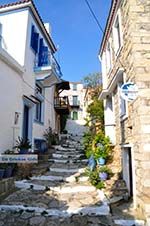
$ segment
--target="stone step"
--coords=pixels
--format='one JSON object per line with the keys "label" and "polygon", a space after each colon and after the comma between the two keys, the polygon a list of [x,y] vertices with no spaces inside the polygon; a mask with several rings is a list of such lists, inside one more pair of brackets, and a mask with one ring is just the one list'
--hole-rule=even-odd
{"label": "stone step", "polygon": [[72,164],[73,163],[86,163],[84,164],[88,163],[88,160],[87,159],[83,159],[79,160],[81,159],[77,160],[75,160],[69,159],[71,160],[63,159],[48,159],[49,162],[60,163],[64,163],[64,164],[68,163]]}
{"label": "stone step", "polygon": [[[48,181],[52,181],[56,182],[54,181],[65,182],[76,182],[77,178],[76,180],[76,176],[72,176],[74,175],[67,177],[68,176],[53,175],[44,175],[42,176],[35,176],[31,177],[31,180],[35,180]],[[88,181],[88,177],[84,176],[82,176],[78,178],[78,182],[84,182]]]}
{"label": "stone step", "polygon": [[51,167],[49,168],[50,172],[63,173],[81,173],[85,171],[85,168],[83,168],[77,169],[79,168],[73,169],[61,168],[57,168]]}
{"label": "stone step", "polygon": [[96,190],[96,188],[95,187],[86,185],[87,186],[81,185],[83,186],[79,185],[66,186],[62,187],[60,186],[56,187],[52,187],[50,186],[48,187],[43,185],[39,185],[26,180],[21,180],[23,181],[16,181],[15,184],[16,187],[22,189],[31,189],[32,187],[32,190],[39,191],[44,191],[48,189],[49,188],[51,192],[52,191],[57,192],[57,193],[62,194],[79,193],[95,192]]}
{"label": "stone step", "polygon": [[69,217],[75,214],[77,215],[79,214],[85,216],[83,215],[94,216],[92,215],[99,216],[105,216],[109,215],[110,211],[109,206],[105,205],[97,206],[86,207],[80,208],[68,208],[67,210],[49,209],[31,206],[26,207],[22,205],[0,205],[0,211],[6,212],[9,211],[16,212],[25,211],[30,212],[39,213],[39,215],[43,213],[47,216],[56,217],[60,218],[61,217],[66,218],[64,217]]}
{"label": "stone step", "polygon": [[144,226],[145,224],[146,223],[142,220],[129,220],[125,219],[127,220],[123,219],[116,219],[118,220],[114,220],[115,225],[118,226]]}
{"label": "stone step", "polygon": [[74,154],[68,154],[70,155],[62,154],[57,154],[53,153],[52,156],[53,157],[59,159],[64,159],[68,158],[66,159],[70,158],[74,159],[78,159],[82,157],[84,157],[84,155],[82,154],[76,154],[78,155]]}
{"label": "stone step", "polygon": [[82,165],[84,164],[79,162],[80,163],[73,163],[75,162],[69,163],[67,161],[67,164],[61,163],[55,163],[51,164],[51,166],[49,167],[54,168],[69,169],[77,169],[84,168],[86,167]]}
{"label": "stone step", "polygon": [[53,153],[58,154],[64,154],[68,155],[72,154],[70,155],[79,154],[84,154],[84,152],[83,151],[79,151],[75,150],[76,151],[71,151],[65,150],[67,151],[61,150],[57,150]]}

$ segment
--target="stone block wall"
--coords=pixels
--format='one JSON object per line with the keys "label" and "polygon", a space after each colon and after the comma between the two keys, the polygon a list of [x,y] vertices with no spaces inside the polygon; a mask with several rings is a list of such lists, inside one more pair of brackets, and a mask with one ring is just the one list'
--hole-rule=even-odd
{"label": "stone block wall", "polygon": [[[116,140],[115,151],[117,157],[118,171],[120,170],[122,153],[121,144],[131,144],[132,148],[134,165],[133,171],[135,175],[135,191],[134,200],[137,208],[141,214],[141,216],[148,216],[150,208],[150,0],[122,0],[119,7],[121,12],[121,22],[123,37],[123,44],[117,57],[114,57],[114,51],[111,52],[113,53],[112,60],[112,68],[107,75],[108,88],[116,74],[118,68],[123,68],[125,73],[125,82],[132,81],[138,86],[139,90],[137,99],[132,102],[128,102],[127,106],[128,110],[127,118],[121,121],[119,110],[120,109],[119,102],[119,91],[117,87],[114,90],[114,108],[116,128]],[[112,47],[113,49],[113,42],[111,42]]]}

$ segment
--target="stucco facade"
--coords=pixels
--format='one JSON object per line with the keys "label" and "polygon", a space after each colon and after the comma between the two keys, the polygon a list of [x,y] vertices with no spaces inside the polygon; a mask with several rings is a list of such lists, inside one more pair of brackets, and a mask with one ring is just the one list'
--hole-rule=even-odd
{"label": "stucco facade", "polygon": [[60,94],[63,96],[67,96],[69,100],[70,108],[70,115],[68,120],[67,121],[67,125],[66,129],[67,129],[69,133],[75,134],[82,135],[85,130],[84,124],[85,126],[85,120],[84,120],[86,115],[85,110],[84,102],[85,90],[82,83],[78,82],[70,82],[70,90],[66,91],[64,91]]}
{"label": "stucco facade", "polygon": [[[150,16],[149,1],[131,0],[113,0],[112,4],[99,54],[102,64],[103,89],[99,97],[104,100],[105,116],[105,132],[110,138],[114,146],[114,156],[118,171],[123,173],[123,178],[126,182],[130,194],[133,198],[135,208],[139,211],[141,217],[148,217],[150,213],[150,104],[150,65],[150,28],[149,24],[150,20]],[[128,102],[123,99],[120,94],[120,86],[127,82],[133,82],[138,88],[138,96],[134,101]]]}
{"label": "stucco facade", "polygon": [[[4,152],[6,149],[10,149],[13,147],[18,136],[28,138],[32,143],[34,149],[35,139],[43,139],[43,132],[50,126],[54,132],[57,130],[56,114],[54,106],[54,99],[55,85],[61,81],[59,72],[56,67],[58,66],[53,56],[56,51],[56,48],[41,19],[33,3],[30,1],[22,1],[22,3],[18,3],[2,6],[0,8],[1,42],[0,51],[0,77],[1,81],[0,88],[0,101],[1,105],[0,114],[0,153]],[[40,49],[41,41],[42,43],[42,47],[48,55],[44,55],[47,61],[45,64],[39,63],[40,59]],[[32,39],[32,35],[36,35],[37,39],[37,48],[36,50],[34,41],[31,45]]]}

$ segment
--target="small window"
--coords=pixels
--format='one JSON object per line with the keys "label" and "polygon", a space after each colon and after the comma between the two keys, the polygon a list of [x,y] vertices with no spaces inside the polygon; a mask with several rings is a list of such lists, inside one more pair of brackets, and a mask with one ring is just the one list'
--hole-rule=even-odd
{"label": "small window", "polygon": [[76,91],[77,89],[77,84],[73,84],[73,91]]}
{"label": "small window", "polygon": [[117,53],[120,48],[122,44],[121,29],[120,14],[118,14],[114,24],[113,32],[113,36],[114,42],[115,53]]}
{"label": "small window", "polygon": [[106,53],[106,58],[107,70],[107,74],[109,71],[112,67],[112,53],[110,43],[109,41],[107,46]]}
{"label": "small window", "polygon": [[[120,90],[119,92],[120,102],[120,117],[122,117],[126,115],[127,113],[127,105],[126,107],[127,103],[126,100],[123,99],[120,94]],[[120,83],[119,84],[119,88],[121,88],[121,87],[123,83],[124,82]]]}
{"label": "small window", "polygon": [[78,105],[78,96],[73,96],[73,105],[76,105],[74,106]]}
{"label": "small window", "polygon": [[37,84],[36,83],[36,88],[35,95],[37,99],[37,102],[35,106],[35,120],[38,122],[42,122],[43,120],[43,109],[44,101],[43,94],[42,96],[43,91],[42,87]]}
{"label": "small window", "polygon": [[78,120],[78,112],[77,111],[73,111],[73,120]]}
{"label": "small window", "polygon": [[31,46],[32,48],[35,52],[36,54],[38,51],[39,38],[39,34],[36,32],[35,27],[36,26],[32,25],[31,32]]}
{"label": "small window", "polygon": [[35,119],[39,122],[43,121],[41,119],[42,105],[42,103],[39,99],[39,101],[36,105],[35,115]]}

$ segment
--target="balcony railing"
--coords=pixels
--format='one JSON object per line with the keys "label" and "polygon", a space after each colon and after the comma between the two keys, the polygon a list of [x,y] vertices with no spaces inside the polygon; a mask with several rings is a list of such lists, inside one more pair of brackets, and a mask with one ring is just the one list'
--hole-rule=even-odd
{"label": "balcony railing", "polygon": [[57,112],[58,111],[64,113],[64,112],[69,113],[70,106],[69,103],[68,97],[56,97],[54,100],[54,106]]}
{"label": "balcony railing", "polygon": [[49,52],[45,52],[45,53],[40,54],[42,55],[37,54],[35,58],[35,62],[34,69],[35,72],[43,71],[51,69],[60,77],[62,77],[62,74],[60,66],[54,56]]}
{"label": "balcony railing", "polygon": [[78,100],[74,101],[74,100],[70,102],[70,106],[77,107],[81,106],[80,105],[80,101]]}

